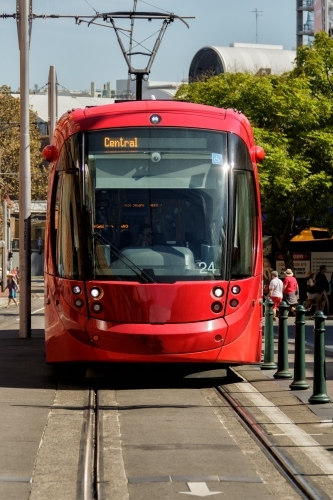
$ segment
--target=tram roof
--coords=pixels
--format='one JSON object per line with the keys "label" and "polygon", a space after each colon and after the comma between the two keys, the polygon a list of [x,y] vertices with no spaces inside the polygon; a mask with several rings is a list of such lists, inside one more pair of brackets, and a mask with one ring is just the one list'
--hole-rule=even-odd
{"label": "tram roof", "polygon": [[[116,122],[112,121],[113,127],[148,126],[147,114],[152,113],[156,114],[165,113],[163,120],[164,126],[174,126],[176,122],[178,126],[187,127],[206,128],[214,130],[228,130],[237,134],[252,147],[254,143],[253,133],[247,117],[240,112],[233,109],[226,109],[200,104],[168,100],[125,101],[110,105],[77,109],[66,113],[59,119],[53,139],[53,144],[59,151],[66,138],[79,131],[100,130],[110,127],[110,119],[116,118]],[[175,123],[175,116],[178,116]]]}
{"label": "tram roof", "polygon": [[[127,100],[118,102],[114,105],[98,106],[94,106],[72,110],[71,117],[75,122],[79,122],[83,119],[89,119],[101,115],[106,116],[110,114],[134,113],[143,111],[154,112],[156,113],[166,111],[190,111],[196,113],[219,117],[223,114],[224,119],[236,118],[237,121],[249,125],[247,117],[241,112],[234,109],[221,108],[209,105],[172,100],[156,100],[148,99],[146,100]],[[66,120],[68,115],[68,110],[61,118]]]}

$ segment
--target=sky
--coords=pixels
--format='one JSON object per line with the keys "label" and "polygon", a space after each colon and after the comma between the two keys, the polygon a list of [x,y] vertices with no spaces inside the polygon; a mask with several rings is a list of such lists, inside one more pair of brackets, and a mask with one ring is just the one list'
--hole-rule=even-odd
{"label": "sky", "polygon": [[[185,21],[189,24],[189,29],[180,20],[176,20],[168,26],[152,66],[150,81],[180,81],[187,78],[190,64],[197,51],[206,46],[228,46],[233,42],[256,43],[256,19],[255,8],[260,12],[257,21],[257,43],[283,45],[284,49],[293,49],[296,45],[296,0],[210,0],[138,0],[137,11],[165,13],[170,11],[179,16],[195,16]],[[103,26],[76,25],[74,19],[37,19],[32,22],[32,32],[29,59],[29,71],[30,89],[36,85],[40,88],[46,85],[50,66],[55,66],[59,85],[71,90],[88,90],[92,81],[98,89],[107,82],[111,82],[111,88],[115,89],[116,79],[127,79],[127,66],[113,29]],[[100,13],[109,12],[130,11],[133,7],[133,0],[33,0],[33,14],[86,15],[94,15],[94,10]],[[19,86],[19,53],[16,21],[12,18],[2,19],[0,16],[0,85],[9,85],[14,92]],[[134,40],[143,44],[145,50],[151,50],[162,24],[161,20],[136,20],[134,30]],[[16,10],[16,0],[0,0],[0,14],[13,14]],[[146,66],[149,57],[132,57],[132,65],[140,69]],[[130,28],[130,20],[116,20],[116,25],[126,29]],[[123,35],[122,40],[127,51],[129,45],[129,39]],[[143,50],[138,45],[135,50]]]}

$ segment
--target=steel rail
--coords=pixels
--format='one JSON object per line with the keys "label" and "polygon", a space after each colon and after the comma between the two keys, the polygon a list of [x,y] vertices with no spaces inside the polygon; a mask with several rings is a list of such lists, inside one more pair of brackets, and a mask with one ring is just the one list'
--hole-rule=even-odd
{"label": "steel rail", "polygon": [[220,386],[216,388],[218,395],[223,397],[234,411],[240,418],[240,421],[248,432],[256,441],[261,447],[268,457],[280,472],[303,497],[310,500],[322,500],[322,498],[304,478],[301,474],[291,463],[288,459],[278,448],[275,444],[270,441],[260,425],[230,393],[224,387]]}
{"label": "steel rail", "polygon": [[94,458],[94,465],[95,491],[97,500],[102,498],[101,486],[100,467],[100,414],[99,393],[100,392],[96,391],[96,404],[95,423],[95,427],[94,438],[95,442],[94,453],[95,451]]}
{"label": "steel rail", "polygon": [[94,390],[90,387],[88,395],[88,406],[86,410],[85,421],[84,439],[83,460],[83,472],[81,492],[79,492],[78,498],[85,500],[94,500],[94,470],[93,466],[94,462],[94,438],[95,394]]}

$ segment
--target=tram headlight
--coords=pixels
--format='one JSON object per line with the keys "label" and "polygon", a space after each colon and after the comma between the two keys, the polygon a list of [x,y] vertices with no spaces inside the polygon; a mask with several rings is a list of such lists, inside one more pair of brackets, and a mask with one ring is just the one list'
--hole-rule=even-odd
{"label": "tram headlight", "polygon": [[83,301],[80,299],[76,299],[74,302],[75,306],[79,308],[81,308],[83,305]]}
{"label": "tram headlight", "polygon": [[222,311],[222,307],[223,307],[221,303],[219,302],[214,302],[211,306],[212,311],[216,314],[220,313]]}
{"label": "tram headlight", "polygon": [[240,293],[241,290],[239,286],[235,285],[236,286],[232,286],[231,291],[232,293],[236,295]]}
{"label": "tram headlight", "polygon": [[95,303],[91,306],[92,311],[97,314],[102,312],[103,308],[103,305],[100,303],[97,302]]}
{"label": "tram headlight", "polygon": [[81,287],[77,285],[75,285],[72,289],[73,293],[76,295],[80,294],[81,292]]}
{"label": "tram headlight", "polygon": [[221,298],[223,296],[224,292],[224,290],[220,287],[215,287],[213,290],[213,295],[218,298]]}
{"label": "tram headlight", "polygon": [[94,298],[98,298],[101,294],[101,290],[99,288],[95,287],[93,287],[90,291],[90,295]]}
{"label": "tram headlight", "polygon": [[231,299],[230,302],[230,306],[233,307],[237,307],[239,303],[237,299]]}

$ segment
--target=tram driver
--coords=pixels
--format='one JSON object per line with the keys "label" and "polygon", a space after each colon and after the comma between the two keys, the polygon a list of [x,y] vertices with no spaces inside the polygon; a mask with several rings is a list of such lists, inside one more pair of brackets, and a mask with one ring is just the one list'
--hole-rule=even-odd
{"label": "tram driver", "polygon": [[135,246],[145,247],[149,247],[152,246],[153,238],[153,234],[150,225],[145,223],[146,224],[141,224],[139,227],[139,237],[137,241]]}

